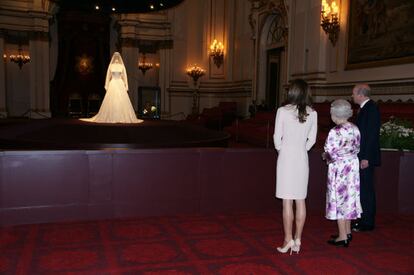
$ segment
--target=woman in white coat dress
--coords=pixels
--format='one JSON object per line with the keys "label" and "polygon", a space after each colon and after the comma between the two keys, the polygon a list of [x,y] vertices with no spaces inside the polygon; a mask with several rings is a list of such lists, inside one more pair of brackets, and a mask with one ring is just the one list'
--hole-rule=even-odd
{"label": "woman in white coat dress", "polygon": [[120,53],[115,52],[108,67],[105,85],[106,93],[98,113],[94,117],[80,119],[84,121],[100,123],[140,123],[144,121],[137,118],[130,100],[128,93],[128,83],[126,70]]}
{"label": "woman in white coat dress", "polygon": [[[306,212],[305,199],[307,195],[307,189],[309,172],[308,155],[308,150],[315,144],[317,132],[317,113],[311,107],[311,99],[308,84],[303,80],[298,79],[292,82],[289,89],[287,99],[287,104],[278,109],[275,121],[274,141],[275,147],[278,152],[276,184],[276,197],[283,199],[283,212],[284,242],[283,246],[277,248],[278,252],[285,253],[291,251],[299,253],[301,242],[301,237],[306,216]],[[296,228],[294,236],[292,233],[293,220],[295,220]],[[296,214],[293,213],[293,200],[296,204]]]}

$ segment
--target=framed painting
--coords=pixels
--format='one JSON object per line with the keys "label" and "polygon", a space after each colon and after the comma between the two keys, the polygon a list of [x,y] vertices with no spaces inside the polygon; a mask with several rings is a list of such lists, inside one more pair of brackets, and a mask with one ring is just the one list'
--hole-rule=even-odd
{"label": "framed painting", "polygon": [[348,41],[346,59],[346,69],[354,69],[370,67],[384,66],[414,62],[414,0],[350,0],[348,24]]}

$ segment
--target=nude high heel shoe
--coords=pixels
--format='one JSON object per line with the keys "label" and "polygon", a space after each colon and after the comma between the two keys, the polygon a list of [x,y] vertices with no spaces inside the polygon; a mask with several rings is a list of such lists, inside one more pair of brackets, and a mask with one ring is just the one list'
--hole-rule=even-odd
{"label": "nude high heel shoe", "polygon": [[295,244],[296,243],[292,240],[291,240],[283,247],[277,247],[277,251],[281,253],[285,253],[289,251],[290,249],[290,254],[292,254],[292,248]]}
{"label": "nude high heel shoe", "polygon": [[294,252],[297,252],[295,253],[299,254],[301,243],[301,239],[295,239],[294,244],[294,245],[291,250]]}

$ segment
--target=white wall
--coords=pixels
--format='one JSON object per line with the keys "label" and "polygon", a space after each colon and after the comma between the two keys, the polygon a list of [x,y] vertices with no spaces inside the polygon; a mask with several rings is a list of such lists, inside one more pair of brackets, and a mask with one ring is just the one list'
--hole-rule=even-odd
{"label": "white wall", "polygon": [[[114,16],[111,25],[110,47],[111,53],[115,51],[118,38],[134,41],[172,41],[172,47],[163,47],[152,53],[147,54],[147,61],[160,64],[160,68],[155,68],[146,72],[145,77],[137,67],[138,60],[142,57],[137,46],[132,43],[121,45],[121,51],[126,62],[129,80],[130,94],[134,107],[137,107],[137,90],[139,86],[161,86],[162,114],[166,116],[181,113],[185,115],[191,113],[192,97],[195,88],[191,79],[185,74],[186,67],[195,63],[205,69],[206,73],[199,81],[200,109],[217,106],[220,101],[237,101],[240,115],[246,115],[248,104],[259,95],[265,81],[263,64],[265,56],[260,55],[262,45],[256,40],[266,18],[272,14],[273,9],[281,3],[287,7],[288,17],[288,40],[284,67],[285,83],[294,78],[305,78],[311,85],[317,101],[348,96],[353,85],[359,82],[367,82],[373,85],[374,98],[391,99],[414,99],[414,63],[347,70],[346,65],[347,34],[349,1],[339,0],[341,28],[338,43],[334,48],[320,26],[321,0],[185,0],[178,6],[167,11],[145,14],[133,14]],[[7,31],[23,33],[30,38],[23,46],[24,50],[30,51],[32,62],[23,66],[22,71],[13,63],[7,62],[0,65],[0,115],[18,115],[30,109],[33,118],[36,114],[49,115],[49,82],[54,74],[57,54],[56,25],[49,26],[49,20],[55,12],[53,2],[41,0],[1,0],[0,5],[0,29],[5,30],[0,35],[0,54],[10,54],[18,48],[17,42],[8,39]],[[223,42],[225,50],[224,62],[220,68],[215,67],[208,53],[209,47],[214,38]],[[36,32],[52,36],[51,44],[43,38],[38,38]],[[248,18],[257,18],[254,28]],[[113,28],[119,23],[120,29]]]}
{"label": "white wall", "polygon": [[290,46],[291,54],[289,59],[290,69],[289,74],[291,78],[303,78],[309,81],[314,88],[314,95],[318,101],[329,100],[333,98],[348,96],[354,84],[364,82],[369,83],[373,89],[374,98],[386,100],[390,99],[395,100],[400,99],[405,100],[414,98],[414,63],[355,69],[346,69],[347,39],[349,1],[342,0],[338,1],[340,8],[340,30],[339,39],[335,47],[331,43],[320,26],[320,20],[321,0],[290,0],[292,9],[290,13],[291,18],[290,29]]}
{"label": "white wall", "polygon": [[[48,36],[49,30],[49,20],[51,16],[50,10],[54,7],[49,1],[35,0],[30,1],[16,0],[12,1],[8,0],[4,0],[0,2],[0,27],[3,31],[0,52],[6,55],[5,63],[0,70],[0,79],[4,79],[4,84],[0,86],[0,112],[4,113],[8,116],[21,116],[23,115],[35,118],[50,117],[49,102],[49,53],[50,53]],[[18,53],[19,44],[25,54],[29,54],[31,58],[31,62],[24,65],[20,70],[18,65],[10,61],[9,56]]]}
{"label": "white wall", "polygon": [[[199,79],[200,107],[200,112],[205,108],[217,106],[220,101],[234,101],[238,103],[238,111],[245,115],[251,96],[251,91],[253,42],[250,38],[251,33],[248,21],[250,5],[249,1],[231,0],[187,0],[171,12],[172,16],[174,47],[171,52],[173,56],[171,82],[169,89],[169,97],[171,101],[171,114],[182,112],[188,115],[191,111],[192,94],[194,90],[193,81],[185,74],[185,70],[188,66],[196,64],[206,70],[206,74]],[[224,61],[220,68],[216,66],[209,54],[209,47],[215,38],[224,44]]]}

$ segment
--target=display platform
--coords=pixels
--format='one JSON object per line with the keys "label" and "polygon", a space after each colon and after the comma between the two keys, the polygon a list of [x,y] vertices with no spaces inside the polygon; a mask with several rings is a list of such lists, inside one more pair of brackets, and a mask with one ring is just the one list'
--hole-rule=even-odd
{"label": "display platform", "polygon": [[227,147],[227,142],[229,138],[228,134],[223,132],[206,129],[201,127],[183,122],[176,121],[154,120],[144,120],[144,122],[139,124],[105,123],[94,123],[81,121],[77,119],[46,119],[40,120],[22,119],[0,120],[0,149],[7,150],[17,150],[21,149],[28,150],[74,150],[78,149],[87,150],[117,149],[160,148],[205,147]]}

